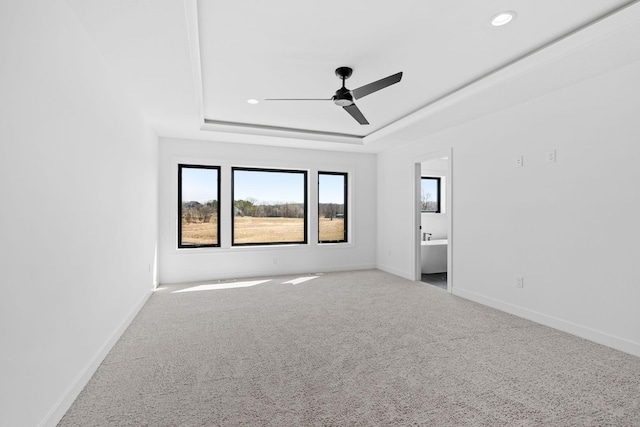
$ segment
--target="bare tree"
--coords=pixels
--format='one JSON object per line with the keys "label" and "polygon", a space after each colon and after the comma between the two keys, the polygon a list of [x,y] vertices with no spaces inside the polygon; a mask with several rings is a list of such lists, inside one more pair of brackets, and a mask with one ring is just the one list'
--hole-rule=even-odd
{"label": "bare tree", "polygon": [[429,210],[431,203],[432,196],[431,193],[428,193],[424,191],[422,191],[421,196],[421,210],[424,211]]}

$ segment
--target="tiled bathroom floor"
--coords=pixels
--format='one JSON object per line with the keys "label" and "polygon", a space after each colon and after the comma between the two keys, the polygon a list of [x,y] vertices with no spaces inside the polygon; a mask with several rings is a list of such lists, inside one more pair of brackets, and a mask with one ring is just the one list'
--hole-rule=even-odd
{"label": "tiled bathroom floor", "polygon": [[424,274],[421,275],[421,281],[440,288],[446,290],[447,290],[447,274],[445,271],[444,273]]}

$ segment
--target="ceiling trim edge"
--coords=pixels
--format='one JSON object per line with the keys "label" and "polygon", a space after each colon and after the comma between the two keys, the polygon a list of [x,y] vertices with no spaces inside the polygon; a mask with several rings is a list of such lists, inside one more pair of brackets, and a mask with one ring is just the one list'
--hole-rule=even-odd
{"label": "ceiling trim edge", "polygon": [[192,74],[197,107],[199,116],[199,122],[204,124],[204,104],[202,79],[199,36],[197,5],[197,0],[184,0],[188,42],[190,54]]}
{"label": "ceiling trim edge", "polygon": [[283,127],[232,122],[214,120],[205,118],[204,123],[200,129],[204,131],[236,133],[289,138],[303,139],[319,141],[345,143],[359,145],[363,145],[363,137],[349,134],[327,132]]}

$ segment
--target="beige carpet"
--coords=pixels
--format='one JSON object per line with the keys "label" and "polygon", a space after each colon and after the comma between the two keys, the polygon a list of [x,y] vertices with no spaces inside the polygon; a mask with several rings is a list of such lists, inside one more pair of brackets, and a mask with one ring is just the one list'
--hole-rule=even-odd
{"label": "beige carpet", "polygon": [[432,286],[372,270],[326,274],[299,284],[283,283],[297,277],[278,277],[254,286],[173,293],[195,285],[162,286],[151,298],[60,423],[66,426],[381,426],[640,426],[640,359],[453,296]]}

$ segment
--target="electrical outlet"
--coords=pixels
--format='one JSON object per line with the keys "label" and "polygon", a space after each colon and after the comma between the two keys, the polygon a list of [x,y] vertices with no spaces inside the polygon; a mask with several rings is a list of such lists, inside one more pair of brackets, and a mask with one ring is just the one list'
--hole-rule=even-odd
{"label": "electrical outlet", "polygon": [[277,265],[277,259],[275,256],[273,259],[273,264],[276,265]]}
{"label": "electrical outlet", "polygon": [[549,150],[547,153],[546,159],[548,163],[555,163],[556,161],[556,150]]}
{"label": "electrical outlet", "polygon": [[515,162],[515,166],[518,167],[523,167],[523,157],[521,154],[520,156],[516,156]]}
{"label": "electrical outlet", "polygon": [[519,288],[523,288],[523,277],[521,276],[517,276],[516,279],[516,287]]}

